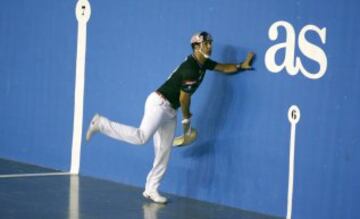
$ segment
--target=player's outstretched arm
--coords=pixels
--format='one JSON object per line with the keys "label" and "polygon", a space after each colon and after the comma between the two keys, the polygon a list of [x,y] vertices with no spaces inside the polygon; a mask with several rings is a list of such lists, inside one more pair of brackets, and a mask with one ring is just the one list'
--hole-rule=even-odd
{"label": "player's outstretched arm", "polygon": [[219,63],[215,66],[215,70],[222,73],[228,74],[235,73],[240,71],[249,70],[253,70],[252,66],[252,62],[254,58],[255,54],[253,52],[249,52],[247,55],[246,59],[241,63],[239,64],[225,64]]}

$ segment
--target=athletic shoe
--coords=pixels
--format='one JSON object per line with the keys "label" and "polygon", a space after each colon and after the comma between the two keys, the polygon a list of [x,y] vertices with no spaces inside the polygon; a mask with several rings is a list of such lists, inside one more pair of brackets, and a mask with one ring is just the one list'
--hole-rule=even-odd
{"label": "athletic shoe", "polygon": [[157,192],[153,192],[149,193],[146,191],[144,191],[143,194],[144,197],[151,200],[156,203],[160,203],[163,204],[167,203],[167,198],[163,196],[162,196]]}
{"label": "athletic shoe", "polygon": [[93,118],[92,119],[86,134],[86,140],[89,141],[94,134],[100,130],[99,125],[99,121],[100,117],[99,114],[95,114]]}

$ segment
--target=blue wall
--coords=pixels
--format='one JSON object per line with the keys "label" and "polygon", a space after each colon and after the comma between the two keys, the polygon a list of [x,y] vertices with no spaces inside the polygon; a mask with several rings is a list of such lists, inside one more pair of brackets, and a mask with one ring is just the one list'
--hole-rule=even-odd
{"label": "blue wall", "polygon": [[[225,76],[209,71],[202,86],[193,97],[192,111],[194,116],[193,122],[199,133],[199,139],[190,147],[174,150],[167,174],[161,187],[162,191],[273,215],[285,216],[286,212],[290,127],[287,115],[288,108],[293,104],[297,104],[301,111],[301,121],[297,123],[293,218],[359,218],[360,213],[356,210],[360,203],[360,152],[359,117],[360,103],[360,70],[359,57],[360,45],[357,39],[360,34],[358,8],[356,0],[343,1],[321,0],[316,2],[308,0],[292,1],[218,1],[124,1],[109,0],[105,1],[91,1],[92,13],[88,26],[88,33],[84,119],[84,132],[94,112],[98,112],[115,120],[136,126],[141,122],[144,102],[148,94],[162,84],[174,68],[191,52],[189,38],[195,31],[206,30],[214,35],[213,59],[223,62],[240,62],[249,50],[256,51],[255,71],[239,75]],[[3,122],[0,126],[1,144],[0,156],[67,170],[70,157],[75,62],[76,24],[74,12],[75,2],[42,1],[33,5],[25,2],[15,3],[2,3],[0,18],[1,96],[0,116]],[[104,178],[142,187],[147,173],[151,167],[153,156],[152,144],[134,146],[96,135],[89,144],[82,144],[81,174]],[[294,57],[298,57],[309,72],[317,72],[321,65],[305,55],[298,44],[299,32],[309,24],[326,29],[326,42],[322,42],[318,34],[311,30],[304,37],[326,54],[327,64],[325,75],[317,80],[308,79],[300,72],[293,77],[284,69],[275,75],[265,63],[265,55],[269,48],[286,40],[288,33],[280,26],[277,40],[272,41],[268,36],[269,28],[278,21],[286,21],[294,30],[296,40]],[[280,65],[284,58],[285,53],[283,48],[276,56],[276,63]],[[18,9],[18,14],[6,13],[4,8]],[[27,22],[33,25],[22,25]]]}
{"label": "blue wall", "polygon": [[74,71],[76,51],[76,37],[77,25],[74,13],[74,2],[41,0],[36,2],[24,0],[20,1],[0,1],[0,73],[1,77],[0,84],[0,156],[9,159],[60,169],[69,169],[71,148],[73,107],[75,75]]}

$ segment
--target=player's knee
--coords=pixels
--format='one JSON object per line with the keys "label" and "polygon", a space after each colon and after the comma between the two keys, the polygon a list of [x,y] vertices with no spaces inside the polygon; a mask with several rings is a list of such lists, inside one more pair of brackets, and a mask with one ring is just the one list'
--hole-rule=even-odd
{"label": "player's knee", "polygon": [[146,144],[149,140],[150,138],[151,137],[142,130],[140,129],[137,129],[138,142],[137,140],[136,144],[141,145]]}

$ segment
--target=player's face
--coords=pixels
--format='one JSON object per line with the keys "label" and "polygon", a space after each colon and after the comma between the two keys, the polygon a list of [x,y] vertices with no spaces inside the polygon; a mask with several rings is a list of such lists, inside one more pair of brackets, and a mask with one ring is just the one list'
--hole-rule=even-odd
{"label": "player's face", "polygon": [[202,45],[201,44],[202,52],[204,52],[206,55],[210,56],[212,52],[212,41],[206,41],[201,43]]}

